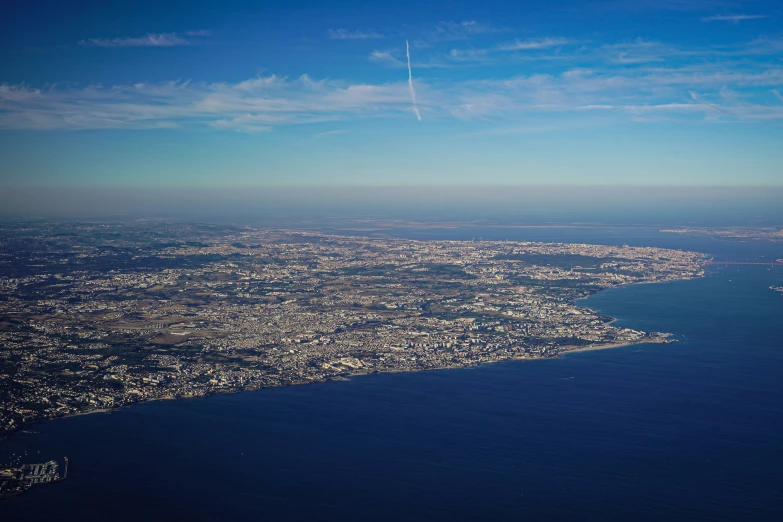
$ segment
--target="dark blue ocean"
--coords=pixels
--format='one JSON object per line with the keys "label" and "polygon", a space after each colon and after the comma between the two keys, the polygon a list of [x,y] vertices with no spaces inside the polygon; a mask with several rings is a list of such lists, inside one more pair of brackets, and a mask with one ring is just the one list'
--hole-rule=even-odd
{"label": "dark blue ocean", "polygon": [[[148,403],[109,414],[96,414],[37,424],[32,434],[20,433],[0,443],[0,461],[27,451],[26,461],[70,457],[69,478],[63,483],[35,488],[22,496],[0,502],[0,519],[37,521],[240,520],[296,521],[629,520],[673,521],[716,520],[783,520],[783,295],[768,288],[783,285],[783,266],[713,266],[703,279],[656,285],[639,285],[601,292],[582,303],[619,319],[622,326],[675,333],[680,342],[572,354],[555,360],[500,363],[471,369],[358,377],[353,380],[179,401]],[[555,240],[690,248],[721,259],[764,261],[783,257],[783,245],[691,239],[645,230],[607,229],[475,229],[439,231],[395,230],[395,234],[413,237]]]}

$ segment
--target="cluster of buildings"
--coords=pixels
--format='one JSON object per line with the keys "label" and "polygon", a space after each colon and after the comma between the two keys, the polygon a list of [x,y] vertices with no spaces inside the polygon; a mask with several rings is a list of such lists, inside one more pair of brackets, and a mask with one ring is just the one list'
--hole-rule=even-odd
{"label": "cluster of buildings", "polygon": [[66,456],[65,461],[65,471],[63,475],[60,475],[58,462],[54,460],[38,464],[29,464],[14,466],[0,466],[0,498],[12,497],[21,493],[36,485],[58,482],[67,478],[67,472],[68,460]]}
{"label": "cluster of buildings", "polygon": [[667,341],[666,335],[613,327],[610,319],[574,303],[598,290],[621,285],[692,278],[704,274],[701,254],[668,249],[495,241],[428,241],[351,237],[291,231],[144,223],[135,225],[52,225],[0,229],[5,248],[0,255],[0,434],[39,419],[112,408],[152,399],[201,396],[221,392],[314,382],[363,373],[460,367],[516,358],[550,357],[583,347]]}

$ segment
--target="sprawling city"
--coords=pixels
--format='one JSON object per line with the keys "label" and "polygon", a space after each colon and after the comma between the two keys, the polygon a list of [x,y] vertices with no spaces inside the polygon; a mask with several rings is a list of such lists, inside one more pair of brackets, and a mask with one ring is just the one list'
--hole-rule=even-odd
{"label": "sprawling city", "polygon": [[9,433],[39,420],[121,407],[142,401],[203,396],[218,393],[316,382],[367,373],[412,371],[462,367],[519,358],[548,358],[574,350],[673,340],[668,334],[613,327],[611,319],[575,303],[599,290],[628,284],[672,281],[703,276],[703,254],[668,249],[502,241],[418,241],[385,237],[348,237],[309,232],[139,221],[118,224],[12,223],[0,228],[0,433]]}

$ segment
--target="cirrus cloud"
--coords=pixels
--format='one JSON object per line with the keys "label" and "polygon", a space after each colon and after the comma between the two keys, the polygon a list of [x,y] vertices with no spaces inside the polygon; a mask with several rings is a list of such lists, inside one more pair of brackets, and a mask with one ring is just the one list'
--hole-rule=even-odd
{"label": "cirrus cloud", "polygon": [[[776,58],[783,50],[780,40],[764,38],[717,50],[678,46],[639,39],[611,44],[583,45],[573,53],[563,53],[563,60],[524,74],[505,76],[499,68],[486,68],[487,76],[467,80],[445,74],[418,76],[416,86],[420,111],[430,120],[454,118],[467,121],[506,122],[548,113],[578,121],[594,113],[635,121],[650,121],[662,118],[723,123],[783,119],[779,93],[783,90],[783,67]],[[410,112],[410,92],[404,73],[395,82],[379,83],[311,77],[260,76],[235,82],[199,82],[181,81],[81,87],[66,85],[32,87],[24,84],[0,84],[0,129],[24,129],[37,130],[203,128],[265,133],[282,126],[363,119],[405,118]],[[497,47],[453,51],[438,62],[431,59],[412,64],[416,68],[472,66],[510,59],[523,59],[540,53],[504,52]],[[573,40],[552,38],[516,41],[513,46],[519,50],[555,48]],[[368,59],[395,67],[407,68],[406,62],[392,52],[375,50]]]}
{"label": "cirrus cloud", "polygon": [[702,21],[708,22],[713,21],[719,21],[738,22],[750,20],[760,19],[767,18],[767,15],[760,15],[738,14],[728,14],[726,15],[715,15],[704,17],[703,16]]}
{"label": "cirrus cloud", "polygon": [[379,39],[385,37],[382,34],[372,31],[353,30],[341,29],[330,29],[328,33],[331,39],[348,40]]}
{"label": "cirrus cloud", "polygon": [[173,32],[167,33],[148,33],[142,36],[136,37],[94,38],[80,41],[79,44],[83,46],[89,46],[109,48],[120,47],[170,47],[186,45],[190,45],[193,41],[185,37],[202,37],[211,36],[211,31],[207,30],[199,30],[195,31],[187,31],[181,34]]}

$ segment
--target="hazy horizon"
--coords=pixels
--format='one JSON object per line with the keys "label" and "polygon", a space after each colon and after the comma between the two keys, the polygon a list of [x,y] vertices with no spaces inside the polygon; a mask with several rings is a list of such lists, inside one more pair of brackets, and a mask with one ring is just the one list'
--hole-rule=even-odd
{"label": "hazy horizon", "polygon": [[779,224],[783,215],[779,203],[783,198],[783,187],[603,186],[421,186],[377,187],[151,187],[147,188],[77,187],[9,187],[0,194],[0,219],[123,219],[152,218],[281,225],[308,221],[378,219],[421,221],[446,221],[518,224],[571,224],[581,222],[628,224],[770,225]]}

